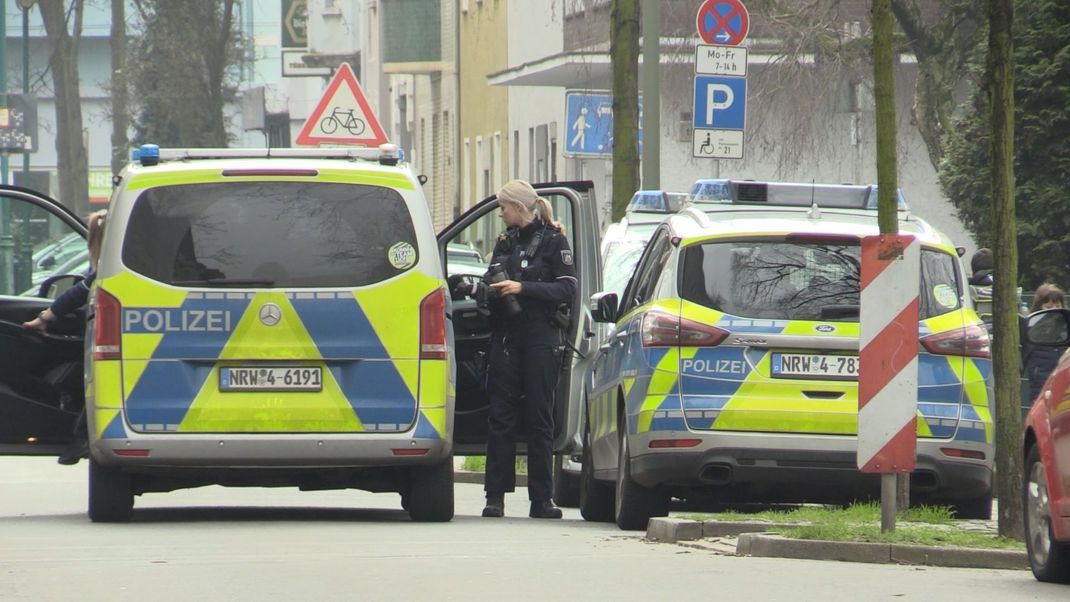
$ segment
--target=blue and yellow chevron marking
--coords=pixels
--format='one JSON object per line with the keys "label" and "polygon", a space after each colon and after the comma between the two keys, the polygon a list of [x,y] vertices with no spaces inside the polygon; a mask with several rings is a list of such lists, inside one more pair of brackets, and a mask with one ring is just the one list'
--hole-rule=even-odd
{"label": "blue and yellow chevron marking", "polygon": [[[96,362],[98,412],[125,406],[126,422],[137,432],[400,432],[412,430],[415,438],[445,439],[452,430],[448,408],[450,380],[447,360],[419,360],[419,302],[440,285],[439,281],[415,271],[379,285],[354,291],[291,292],[275,291],[221,292],[184,291],[163,286],[126,271],[99,284],[123,304],[123,367],[117,362]],[[318,392],[220,392],[219,377],[221,367],[251,365],[282,361],[288,366],[322,366],[324,387]],[[117,415],[97,415],[98,436],[122,436],[126,433]],[[260,309],[269,302],[278,306],[283,317],[276,326],[266,326],[259,318]],[[112,374],[108,374],[108,363],[116,365]]]}

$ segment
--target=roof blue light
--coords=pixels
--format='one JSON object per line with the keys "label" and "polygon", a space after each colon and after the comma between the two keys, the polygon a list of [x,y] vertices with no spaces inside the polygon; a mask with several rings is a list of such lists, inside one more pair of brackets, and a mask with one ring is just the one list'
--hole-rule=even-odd
{"label": "roof blue light", "polygon": [[135,152],[134,160],[140,161],[141,165],[146,166],[158,165],[160,158],[160,150],[158,145],[152,144],[143,144]]}

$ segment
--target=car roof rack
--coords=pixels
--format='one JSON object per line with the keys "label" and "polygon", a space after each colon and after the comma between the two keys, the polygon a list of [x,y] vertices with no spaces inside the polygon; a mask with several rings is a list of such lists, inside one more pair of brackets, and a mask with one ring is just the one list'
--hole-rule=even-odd
{"label": "car roof rack", "polygon": [[198,148],[162,149],[152,144],[144,144],[132,152],[131,160],[145,166],[150,166],[163,162],[216,159],[273,158],[296,158],[358,160],[376,161],[384,165],[395,165],[404,158],[403,150],[394,144],[383,144],[376,147],[326,148]]}

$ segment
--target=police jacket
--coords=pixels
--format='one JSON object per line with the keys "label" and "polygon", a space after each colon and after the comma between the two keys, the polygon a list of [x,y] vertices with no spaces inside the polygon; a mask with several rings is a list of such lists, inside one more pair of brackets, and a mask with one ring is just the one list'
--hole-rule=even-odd
{"label": "police jacket", "polygon": [[510,228],[500,235],[493,251],[491,265],[498,263],[504,267],[509,279],[520,282],[522,287],[520,294],[516,296],[522,310],[518,316],[511,316],[504,310],[501,299],[490,300],[491,324],[495,330],[518,334],[556,334],[557,328],[552,325],[551,317],[561,303],[571,302],[575,294],[577,283],[573,258],[566,236],[553,226],[546,224],[537,217],[531,223],[521,228]]}

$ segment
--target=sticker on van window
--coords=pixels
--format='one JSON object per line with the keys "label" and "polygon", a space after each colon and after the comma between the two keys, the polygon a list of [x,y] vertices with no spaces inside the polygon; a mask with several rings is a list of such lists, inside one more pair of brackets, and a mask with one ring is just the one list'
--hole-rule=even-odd
{"label": "sticker on van window", "polygon": [[958,297],[953,287],[947,284],[938,284],[933,289],[933,295],[936,302],[940,305],[946,308],[956,308],[958,301]]}
{"label": "sticker on van window", "polygon": [[402,242],[391,246],[388,250],[388,259],[391,265],[397,269],[404,269],[409,267],[415,263],[416,255],[415,249],[410,243]]}

